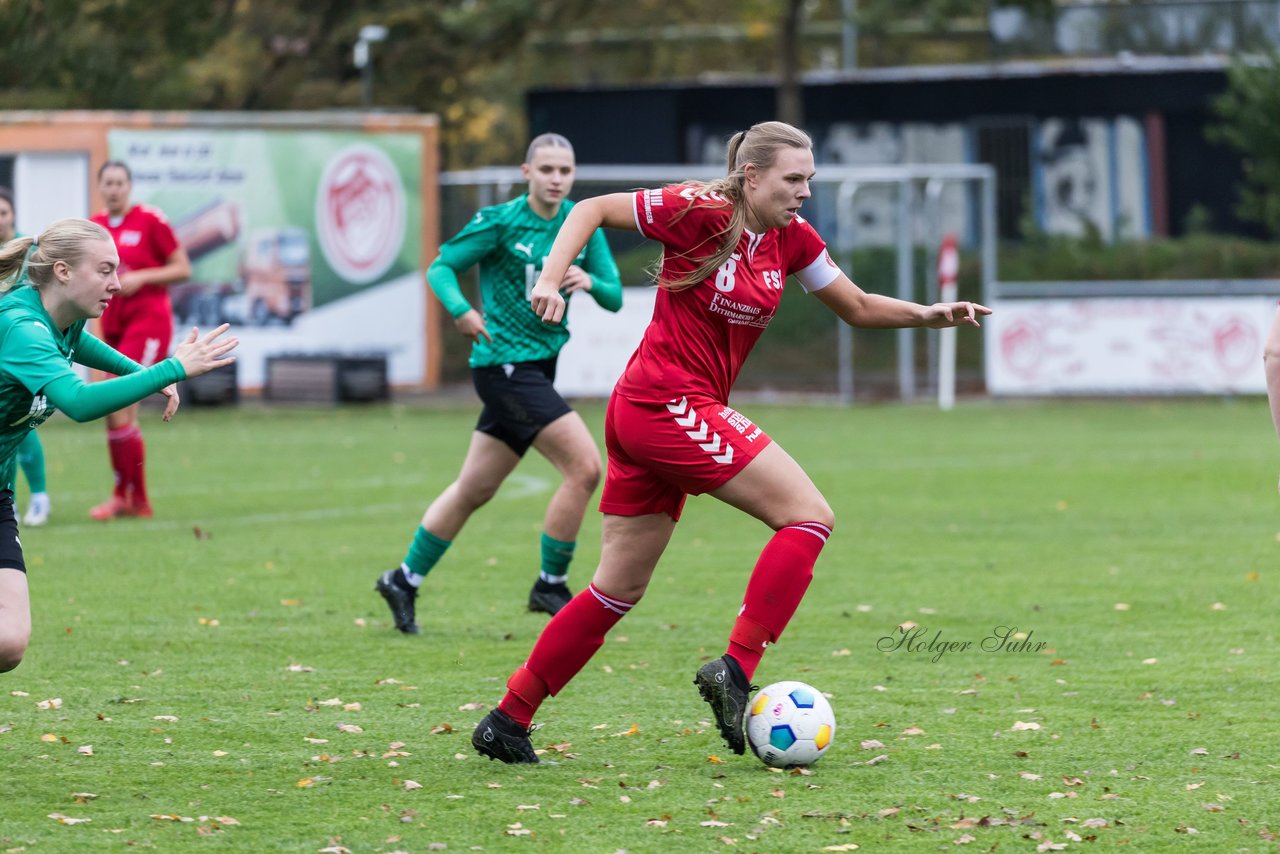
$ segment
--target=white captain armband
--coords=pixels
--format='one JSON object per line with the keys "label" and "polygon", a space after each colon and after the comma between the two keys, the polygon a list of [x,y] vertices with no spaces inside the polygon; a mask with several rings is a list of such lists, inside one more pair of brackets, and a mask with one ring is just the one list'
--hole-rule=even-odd
{"label": "white captain armband", "polygon": [[824,248],[817,258],[807,266],[794,274],[801,284],[806,293],[813,293],[826,287],[840,275],[841,271],[831,258],[828,251]]}

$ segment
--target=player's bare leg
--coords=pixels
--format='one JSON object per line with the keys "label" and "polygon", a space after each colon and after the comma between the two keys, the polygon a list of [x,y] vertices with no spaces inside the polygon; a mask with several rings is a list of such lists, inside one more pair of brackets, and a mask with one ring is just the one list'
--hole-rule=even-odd
{"label": "player's bare leg", "polygon": [[608,631],[619,622],[644,593],[658,561],[669,542],[676,523],[665,514],[628,517],[605,514],[603,522],[601,560],[590,586],[576,596],[549,621],[525,664],[509,679],[507,692],[497,709],[488,713],[473,733],[472,744],[480,754],[509,763],[534,763],[539,762],[528,737],[535,712],[547,696],[558,692],[579,672],[601,646]]}
{"label": "player's bare leg", "polygon": [[12,568],[0,568],[0,672],[11,671],[19,665],[28,646],[31,630],[28,583],[26,573]]}
{"label": "player's bare leg", "polygon": [[761,554],[749,580],[743,602],[730,635],[726,654],[700,667],[694,681],[703,699],[712,707],[721,736],[735,753],[745,753],[744,720],[752,688],[750,681],[767,646],[776,642],[797,608],[811,580],[814,564],[835,523],[830,507],[804,471],[778,444],[773,443],[712,495],[766,523],[776,532]]}
{"label": "player's bare leg", "polygon": [[535,438],[533,447],[553,464],[561,476],[561,482],[552,497],[545,514],[541,547],[542,561],[539,577],[529,594],[529,610],[555,614],[572,599],[566,576],[587,507],[599,483],[602,469],[598,447],[578,412],[569,412],[542,429]]}
{"label": "player's bare leg", "polygon": [[487,434],[476,431],[472,435],[471,442],[458,477],[427,508],[403,562],[400,566],[382,573],[375,584],[375,590],[382,595],[391,611],[396,628],[405,634],[417,634],[420,630],[416,622],[416,600],[419,588],[426,576],[441,558],[472,514],[491,499],[519,462],[520,457],[505,443]]}

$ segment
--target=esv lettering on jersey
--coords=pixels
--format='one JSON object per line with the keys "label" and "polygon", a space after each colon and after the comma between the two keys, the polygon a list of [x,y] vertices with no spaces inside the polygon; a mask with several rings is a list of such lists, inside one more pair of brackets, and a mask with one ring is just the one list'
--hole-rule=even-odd
{"label": "esv lettering on jersey", "polygon": [[765,286],[774,289],[779,290],[783,290],[783,278],[780,270],[764,270],[763,277]]}
{"label": "esv lettering on jersey", "polygon": [[140,245],[142,236],[141,231],[131,230],[122,230],[118,238],[119,244],[123,246],[136,246]]}

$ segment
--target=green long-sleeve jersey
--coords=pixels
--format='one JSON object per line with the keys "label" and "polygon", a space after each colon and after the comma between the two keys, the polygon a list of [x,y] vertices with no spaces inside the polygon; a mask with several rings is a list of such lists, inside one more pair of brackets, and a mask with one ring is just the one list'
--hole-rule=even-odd
{"label": "green long-sleeve jersey", "polygon": [[[473,346],[469,362],[471,367],[483,367],[555,357],[570,337],[567,324],[545,325],[531,309],[529,295],[558,231],[573,204],[563,200],[555,217],[544,220],[529,205],[526,193],[508,202],[481,209],[459,233],[445,243],[426,274],[430,285],[454,319],[473,309],[459,287],[458,275],[478,263],[483,316],[492,342],[480,338]],[[597,230],[574,262],[591,276],[592,286],[589,293],[602,308],[615,313],[621,306],[622,290],[619,273],[601,230]]]}
{"label": "green long-sleeve jersey", "polygon": [[[177,360],[172,357],[145,369],[84,330],[85,321],[79,321],[60,331],[44,308],[38,290],[24,283],[0,298],[0,489],[14,489],[16,449],[28,433],[60,409],[75,421],[92,420],[127,406],[185,377],[185,371]],[[71,368],[73,362],[122,376],[89,386]]]}

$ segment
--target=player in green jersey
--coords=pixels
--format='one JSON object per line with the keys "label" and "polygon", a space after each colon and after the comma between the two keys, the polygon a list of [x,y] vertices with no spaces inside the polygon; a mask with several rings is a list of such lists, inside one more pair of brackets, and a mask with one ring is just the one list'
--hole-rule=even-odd
{"label": "player in green jersey", "polygon": [[[547,458],[563,477],[545,513],[541,545],[541,571],[528,596],[528,609],[554,614],[571,599],[566,576],[588,502],[600,479],[601,461],[595,442],[581,418],[553,388],[557,355],[570,336],[564,325],[543,324],[530,308],[529,292],[539,275],[543,259],[573,204],[566,199],[574,180],[575,160],[571,143],[559,134],[541,134],[531,142],[522,169],[529,191],[507,203],[480,209],[467,226],[443,245],[426,278],[452,317],[459,332],[473,342],[470,360],[474,385],[484,405],[459,475],[427,508],[401,566],[380,574],[375,587],[388,603],[398,630],[416,635],[416,596],[423,579],[443,555],[473,512],[490,500],[530,446]],[[603,308],[614,313],[622,306],[620,277],[601,230],[596,232],[569,268],[560,288],[566,299],[576,292],[586,292]],[[478,264],[482,310],[476,310],[461,292],[457,275]]]}
{"label": "player in green jersey", "polygon": [[[145,369],[90,334],[84,327],[88,319],[98,317],[122,287],[117,274],[120,257],[107,230],[87,220],[67,219],[50,224],[37,238],[17,238],[0,247],[0,285],[7,290],[0,299],[0,673],[17,667],[28,647],[31,625],[28,584],[13,502],[16,452],[26,435],[59,409],[76,421],[94,420],[159,391],[168,397],[163,418],[168,421],[180,405],[175,383],[231,363],[235,338],[222,338],[228,327],[224,325],[201,337],[194,328],[171,357]],[[89,386],[70,367],[74,363],[116,374],[116,378]]]}
{"label": "player in green jersey", "polygon": [[[51,503],[47,488],[43,447],[36,431],[29,431],[17,451],[17,459],[20,467],[27,480],[30,493],[28,508],[22,519],[23,526],[30,527],[46,524],[51,508]],[[0,187],[0,246],[16,237],[15,207],[12,193],[8,187]]]}

